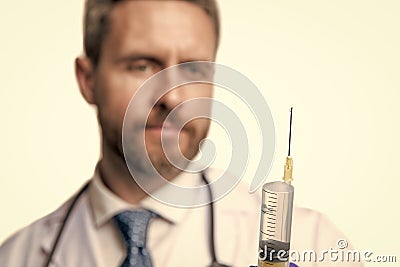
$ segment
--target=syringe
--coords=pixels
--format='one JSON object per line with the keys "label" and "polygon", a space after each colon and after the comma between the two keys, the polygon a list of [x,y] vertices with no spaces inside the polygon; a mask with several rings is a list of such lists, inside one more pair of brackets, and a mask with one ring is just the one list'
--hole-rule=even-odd
{"label": "syringe", "polygon": [[289,146],[288,154],[284,168],[284,173],[283,182],[279,181],[264,184],[262,191],[262,199],[259,244],[259,254],[258,267],[270,266],[281,267],[289,267],[289,257],[291,230],[294,189],[291,183],[292,179],[293,163],[290,153],[292,120],[292,114],[293,108],[290,109]]}

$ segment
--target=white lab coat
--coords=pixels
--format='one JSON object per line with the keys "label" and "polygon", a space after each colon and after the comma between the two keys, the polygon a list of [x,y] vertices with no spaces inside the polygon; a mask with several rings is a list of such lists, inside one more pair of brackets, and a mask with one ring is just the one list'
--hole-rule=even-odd
{"label": "white lab coat", "polygon": [[[243,193],[247,194],[246,188],[236,190],[222,201],[217,202],[215,213],[217,246],[216,250],[220,262],[238,267],[257,265],[260,197],[243,200]],[[37,221],[13,235],[0,246],[0,267],[43,266],[51,247],[70,200],[53,213]],[[105,266],[99,261],[101,250],[98,244],[88,196],[84,194],[78,202],[68,223],[67,230],[63,235],[53,259],[51,266],[76,267]],[[293,214],[292,238],[291,249],[301,252],[312,249],[319,251],[331,248],[337,248],[337,239],[345,239],[341,233],[321,214],[311,210],[299,208],[295,208]],[[202,267],[210,264],[209,251],[205,249],[197,251],[192,251],[184,244],[179,247],[180,242],[190,244],[188,240],[196,236],[197,232],[204,238],[199,242],[207,242],[208,228],[208,221],[203,219],[197,231],[191,228],[183,229],[181,235],[160,251],[153,258],[158,256],[162,257],[162,253],[167,253],[169,261],[157,265],[161,267],[196,266]],[[333,266],[360,267],[361,263],[332,262],[325,258],[325,262],[296,262],[301,267],[329,267]]]}

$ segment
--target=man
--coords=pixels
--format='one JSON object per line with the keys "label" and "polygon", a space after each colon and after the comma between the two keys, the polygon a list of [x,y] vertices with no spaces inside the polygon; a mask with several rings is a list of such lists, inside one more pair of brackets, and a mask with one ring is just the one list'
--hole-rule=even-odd
{"label": "man", "polygon": [[[201,175],[184,173],[170,162],[163,150],[161,135],[163,129],[171,139],[179,137],[179,147],[186,158],[193,159],[197,153],[200,142],[206,137],[210,121],[203,119],[196,119],[186,123],[182,129],[173,124],[166,127],[163,123],[169,113],[186,100],[212,97],[212,85],[187,85],[175,88],[156,101],[146,121],[142,115],[133,116],[131,137],[128,141],[128,151],[134,151],[127,160],[122,140],[125,114],[131,99],[148,78],[166,68],[185,62],[215,60],[219,37],[219,19],[214,1],[201,0],[183,1],[130,1],[88,0],[86,4],[84,41],[85,55],[75,60],[76,75],[80,90],[85,100],[96,108],[102,135],[102,156],[87,189],[77,198],[67,222],[62,226],[68,209],[74,201],[70,200],[57,210],[17,233],[6,241],[0,248],[0,266],[42,266],[48,262],[51,266],[208,266],[215,258],[210,248],[213,241],[210,236],[209,206],[191,209],[176,208],[154,200],[133,179],[127,163],[132,165],[136,174],[144,176],[150,180],[154,174],[144,159],[148,156],[154,169],[165,179],[190,186],[196,186],[203,183]],[[238,187],[226,197],[216,203],[215,218],[215,250],[220,262],[236,266],[247,266],[257,264],[257,259],[260,199],[255,195],[249,195],[242,187]],[[294,209],[292,249],[327,249],[334,246],[341,234],[330,225],[323,216],[311,211]],[[144,123],[144,151],[141,146],[140,131],[135,132],[135,125]],[[323,262],[320,266],[336,266],[334,262]],[[313,262],[304,262],[299,266],[315,266]],[[146,238],[141,242],[138,236],[142,231]],[[148,211],[145,213],[125,213],[129,211]],[[139,220],[128,214],[139,214]],[[57,242],[57,236],[63,226],[63,230]],[[359,266],[344,263],[340,266]],[[136,226],[127,230],[130,224]],[[156,186],[155,191],[163,189]],[[210,177],[215,176],[208,171]]]}

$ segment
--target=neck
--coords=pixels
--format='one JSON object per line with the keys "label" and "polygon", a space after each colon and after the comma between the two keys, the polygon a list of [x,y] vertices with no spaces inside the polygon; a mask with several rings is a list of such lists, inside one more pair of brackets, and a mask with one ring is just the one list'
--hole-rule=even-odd
{"label": "neck", "polygon": [[106,187],[119,197],[125,201],[131,204],[137,204],[148,195],[141,189],[132,177],[126,164],[124,158],[115,151],[105,144],[103,139],[102,152],[102,157],[99,162],[98,167],[99,173],[102,180]]}

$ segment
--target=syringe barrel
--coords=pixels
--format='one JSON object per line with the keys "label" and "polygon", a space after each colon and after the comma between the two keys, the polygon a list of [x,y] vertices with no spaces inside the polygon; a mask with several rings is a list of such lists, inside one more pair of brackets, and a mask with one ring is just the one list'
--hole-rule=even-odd
{"label": "syringe barrel", "polygon": [[290,247],[291,229],[293,205],[294,190],[293,186],[283,182],[272,182],[264,185],[262,191],[262,205],[261,210],[260,233],[259,243],[260,249],[260,259],[263,257],[267,262],[285,261],[285,259],[288,255]]}

